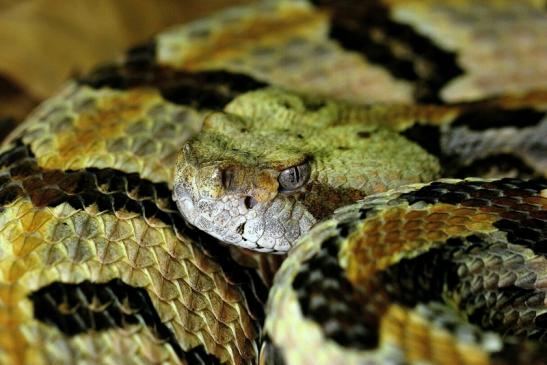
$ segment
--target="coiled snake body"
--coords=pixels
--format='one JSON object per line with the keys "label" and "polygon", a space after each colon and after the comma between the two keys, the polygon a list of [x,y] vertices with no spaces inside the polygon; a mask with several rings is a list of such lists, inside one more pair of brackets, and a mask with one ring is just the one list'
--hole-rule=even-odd
{"label": "coiled snake body", "polygon": [[[423,2],[269,1],[229,10],[158,35],[152,43],[131,49],[124,60],[100,68],[68,84],[63,91],[43,104],[6,139],[0,151],[0,364],[146,363],[434,364],[545,364],[547,350],[546,169],[545,67],[544,4],[494,2],[488,6],[464,2]],[[254,253],[225,243],[237,244],[254,250],[281,253],[294,246],[277,275],[264,315],[271,278],[283,256]],[[485,177],[509,175],[513,178],[429,181],[445,176],[460,178],[472,175]]]}

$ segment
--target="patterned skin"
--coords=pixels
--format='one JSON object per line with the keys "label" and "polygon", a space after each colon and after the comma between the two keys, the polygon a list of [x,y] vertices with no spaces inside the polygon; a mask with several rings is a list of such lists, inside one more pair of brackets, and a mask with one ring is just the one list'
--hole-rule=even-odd
{"label": "patterned skin", "polygon": [[263,363],[309,364],[383,364],[387,363],[438,364],[544,364],[546,360],[546,266],[545,250],[547,201],[547,182],[504,179],[490,182],[476,180],[448,180],[425,184],[410,185],[385,193],[370,196],[357,203],[340,209],[329,219],[315,226],[296,246],[278,272],[270,297],[265,328],[271,342],[264,344]]}
{"label": "patterned skin", "polygon": [[[340,207],[368,195],[411,183],[429,181],[440,176],[440,160],[402,135],[419,122],[435,125],[440,131],[440,155],[450,156],[453,161],[443,167],[447,170],[460,163],[477,160],[482,156],[495,155],[508,150],[523,157],[543,176],[547,162],[541,151],[546,151],[547,117],[536,125],[523,128],[501,128],[484,133],[453,126],[462,115],[472,113],[476,106],[466,105],[449,107],[433,106],[382,105],[364,106],[312,98],[274,89],[265,89],[240,96],[225,107],[225,114],[212,114],[206,118],[201,132],[189,141],[181,151],[177,163],[173,197],[185,219],[198,228],[228,243],[263,252],[286,253],[298,237],[306,233],[313,224]],[[284,174],[290,174],[295,181],[287,185]],[[509,134],[512,138],[504,143],[499,140]]]}
{"label": "patterned skin", "polygon": [[[273,89],[265,89],[238,97],[224,109],[228,113],[208,115],[200,134],[185,145],[177,163],[174,191],[174,197],[183,215],[190,223],[225,242],[260,251],[285,253],[297,238],[306,233],[313,224],[337,208],[370,194],[410,183],[431,180],[438,176],[440,168],[434,157],[393,130],[374,122],[374,115],[380,116],[386,111],[385,107],[371,108],[304,98],[297,95]],[[413,159],[399,159],[398,155],[412,155]],[[284,174],[293,174],[289,182]]]}
{"label": "patterned skin", "polygon": [[[481,172],[514,172],[526,176],[545,176],[544,114],[546,101],[542,56],[544,5],[537,1],[518,3],[497,1],[483,7],[470,3],[431,2],[428,6],[443,17],[432,17],[420,3],[372,2],[359,5],[352,1],[272,1],[234,9],[161,33],[149,44],[130,50],[123,61],[104,66],[72,83],[37,109],[4,141],[0,151],[0,364],[157,363],[208,363],[250,364],[258,362],[263,333],[264,307],[270,278],[280,259],[226,246],[185,222],[171,197],[176,190],[175,165],[179,149],[206,124],[203,140],[226,132],[226,121],[247,126],[252,140],[261,134],[256,122],[275,111],[296,115],[303,125],[318,117],[325,142],[330,129],[352,131],[345,144],[356,149],[369,139],[409,152],[400,155],[375,147],[380,162],[393,155],[393,170],[379,166],[363,181],[348,181],[354,198],[396,186],[392,175],[402,183],[433,179],[438,173],[467,175]],[[265,186],[254,186],[234,173],[224,179],[263,193],[248,201],[250,205],[277,194],[276,183],[294,180],[282,171],[299,163],[298,175],[320,176],[310,159],[310,148],[300,145],[278,159],[265,160]],[[316,194],[305,200],[314,219],[321,219],[350,199]],[[265,345],[263,359],[296,359],[277,336],[291,338],[290,334],[268,330],[273,345]],[[275,158],[272,133],[282,132],[282,144],[300,137],[275,129],[264,133],[263,150]],[[524,302],[535,310],[534,324],[538,327],[544,325],[541,304],[535,295]],[[523,352],[502,346],[501,355],[535,356],[534,344]],[[329,333],[327,328],[314,332],[298,326],[297,335],[304,339]],[[410,312],[392,298],[394,318],[404,318]],[[494,347],[481,347],[473,353],[485,357],[503,341],[495,336]],[[462,102],[466,104],[441,106],[406,104],[416,102]],[[431,305],[421,311],[432,319],[440,310]],[[316,180],[316,189],[332,185],[327,177]],[[392,337],[400,335],[395,324],[383,332]],[[277,319],[275,302],[280,286],[273,295],[270,310]],[[241,164],[247,160],[235,154],[227,161]],[[249,154],[256,152],[257,145],[246,141]],[[453,358],[439,350],[438,362]],[[342,352],[353,357],[352,345],[345,346]],[[277,322],[282,327],[292,329],[284,317]],[[455,91],[449,87],[458,80],[465,80]],[[328,168],[339,179],[336,162]],[[219,146],[209,144],[211,154],[218,154]],[[452,314],[442,314],[448,323],[454,322]],[[445,294],[466,293],[455,287]],[[519,134],[517,149],[510,135]],[[466,12],[481,15],[462,20]],[[426,322],[416,332],[433,328]],[[493,27],[475,28],[478,21]],[[494,63],[503,50],[504,62]],[[494,65],[476,67],[489,59]],[[532,271],[542,273],[541,261]],[[438,36],[440,30],[456,39]],[[313,234],[305,240],[322,241]],[[278,104],[289,99],[291,108]],[[276,249],[275,241],[262,246]],[[320,353],[327,364],[331,355]],[[362,165],[353,155],[348,161]],[[429,348],[426,338],[419,349]],[[333,309],[341,307],[330,297]],[[327,337],[325,349],[334,346]],[[321,325],[305,320],[314,329]],[[538,334],[526,327],[531,338]],[[312,134],[311,126],[301,133]]]}

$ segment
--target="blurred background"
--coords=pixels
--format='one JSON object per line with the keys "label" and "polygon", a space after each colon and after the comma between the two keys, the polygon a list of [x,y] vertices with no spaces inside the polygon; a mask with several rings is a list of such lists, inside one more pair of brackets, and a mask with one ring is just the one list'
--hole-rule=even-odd
{"label": "blurred background", "polygon": [[0,0],[0,117],[3,123],[16,123],[21,120],[42,100],[50,96],[70,77],[83,74],[95,65],[114,59],[130,46],[146,41],[154,34],[171,25],[190,21],[227,6],[252,2],[254,0]]}

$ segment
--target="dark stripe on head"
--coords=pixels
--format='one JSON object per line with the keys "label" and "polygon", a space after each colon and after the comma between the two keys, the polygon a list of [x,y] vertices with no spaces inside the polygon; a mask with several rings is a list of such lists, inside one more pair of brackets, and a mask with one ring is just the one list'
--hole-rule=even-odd
{"label": "dark stripe on head", "polygon": [[183,236],[191,240],[195,249],[199,249],[221,266],[227,281],[241,288],[243,292],[247,309],[256,320],[262,321],[264,314],[263,309],[267,296],[267,288],[255,270],[240,266],[233,260],[228,248],[222,245],[215,239],[198,230],[188,226],[179,213],[171,198],[172,192],[165,183],[153,183],[148,180],[140,178],[137,173],[127,173],[112,169],[99,169],[91,168],[73,171],[47,170],[38,167],[29,147],[17,141],[13,148],[0,155],[0,207],[5,206],[19,197],[26,196],[38,207],[53,207],[66,202],[76,209],[83,209],[95,203],[101,211],[115,212],[121,210],[138,213],[145,219],[155,218],[169,225]]}
{"label": "dark stripe on head", "polygon": [[[296,291],[303,315],[321,326],[326,337],[342,346],[365,350],[374,348],[378,345],[379,337],[379,315],[374,316],[365,312],[365,306],[357,300],[355,291],[352,285],[345,276],[338,262],[339,238],[334,237],[323,242],[320,251],[307,261],[302,263],[301,267],[293,282],[293,289]],[[332,305],[335,300],[336,305]]]}
{"label": "dark stripe on head", "polygon": [[189,351],[184,351],[180,346],[173,333],[161,320],[153,305],[149,296],[145,289],[132,287],[117,278],[107,283],[98,284],[85,281],[79,284],[70,284],[55,282],[30,294],[29,298],[33,304],[35,318],[42,322],[56,327],[67,336],[72,336],[88,332],[103,331],[116,328],[126,328],[132,325],[145,324],[159,341],[168,342],[180,358],[191,364],[221,364],[215,356],[207,354],[202,346],[197,347]]}
{"label": "dark stripe on head", "polygon": [[[457,64],[455,54],[444,50],[437,46],[429,39],[415,31],[411,26],[393,21],[390,17],[389,10],[378,1],[324,0],[312,0],[318,7],[325,8],[332,14],[331,21],[330,37],[339,42],[344,48],[361,53],[371,62],[379,65],[388,70],[393,76],[415,83],[415,98],[420,101],[439,101],[439,92],[449,81],[462,74],[462,70]],[[397,47],[405,49],[404,55],[396,51]]]}
{"label": "dark stripe on head", "polygon": [[484,106],[479,103],[474,107],[464,108],[464,111],[453,121],[452,126],[466,126],[472,130],[481,131],[493,128],[511,127],[522,128],[537,125],[546,115],[546,111],[538,111],[530,108],[512,109],[506,109]]}
{"label": "dark stripe on head", "polygon": [[154,43],[130,49],[125,60],[122,64],[110,64],[99,67],[87,75],[78,79],[80,84],[96,88],[108,87],[113,89],[124,90],[139,87],[150,87],[158,89],[165,99],[176,104],[188,105],[200,109],[221,109],[228,103],[240,94],[267,86],[267,84],[256,80],[250,76],[233,72],[221,71],[188,72],[157,64],[155,52],[156,47]]}
{"label": "dark stripe on head", "polygon": [[351,188],[329,186],[325,184],[311,182],[309,185],[308,194],[305,195],[302,202],[307,209],[317,220],[321,220],[329,216],[336,209],[352,203],[364,197],[362,190]]}

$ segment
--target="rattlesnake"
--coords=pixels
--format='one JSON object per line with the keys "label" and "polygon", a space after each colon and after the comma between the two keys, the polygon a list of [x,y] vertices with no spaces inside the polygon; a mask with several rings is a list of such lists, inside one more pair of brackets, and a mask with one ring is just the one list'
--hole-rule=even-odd
{"label": "rattlesnake", "polygon": [[[544,48],[545,5],[540,2],[399,2],[358,2],[342,1],[267,1],[233,9],[163,32],[147,44],[131,49],[123,59],[69,82],[61,92],[44,103],[11,133],[0,149],[0,364],[82,363],[368,363],[545,363],[545,218],[545,150],[546,106]],[[294,246],[275,278],[265,316],[264,309],[272,276],[284,256],[255,253],[225,243],[281,253]],[[442,176],[461,177],[513,175],[510,179],[435,180]]]}

